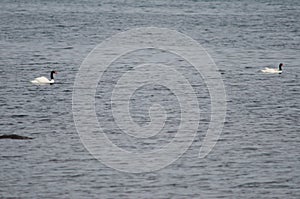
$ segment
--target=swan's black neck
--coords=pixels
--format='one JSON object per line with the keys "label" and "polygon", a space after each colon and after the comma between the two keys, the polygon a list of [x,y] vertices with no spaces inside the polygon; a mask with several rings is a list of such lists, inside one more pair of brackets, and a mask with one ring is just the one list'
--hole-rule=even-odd
{"label": "swan's black neck", "polygon": [[54,79],[54,73],[56,72],[52,71],[51,72],[50,78],[51,80]]}
{"label": "swan's black neck", "polygon": [[284,64],[279,64],[279,71],[282,71],[282,65]]}

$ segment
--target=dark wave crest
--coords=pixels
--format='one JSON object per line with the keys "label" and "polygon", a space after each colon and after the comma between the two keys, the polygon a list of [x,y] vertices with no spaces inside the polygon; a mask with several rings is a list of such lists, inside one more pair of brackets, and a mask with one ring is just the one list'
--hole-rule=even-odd
{"label": "dark wave crest", "polygon": [[15,139],[22,140],[33,139],[33,138],[25,136],[22,136],[14,134],[11,134],[7,135],[0,135],[0,139]]}

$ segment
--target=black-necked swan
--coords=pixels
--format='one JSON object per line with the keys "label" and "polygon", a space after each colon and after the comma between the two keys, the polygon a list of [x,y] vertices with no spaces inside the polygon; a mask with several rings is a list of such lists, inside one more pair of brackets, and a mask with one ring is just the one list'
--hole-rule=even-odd
{"label": "black-necked swan", "polygon": [[283,63],[280,63],[278,69],[274,68],[270,68],[266,67],[265,69],[261,70],[262,72],[267,73],[274,73],[278,74],[282,73],[282,71]]}
{"label": "black-necked swan", "polygon": [[54,82],[54,74],[58,74],[57,73],[56,71],[51,71],[50,78],[50,80],[49,80],[45,77],[44,76],[36,78],[35,79],[31,81],[31,83],[36,84],[53,84]]}

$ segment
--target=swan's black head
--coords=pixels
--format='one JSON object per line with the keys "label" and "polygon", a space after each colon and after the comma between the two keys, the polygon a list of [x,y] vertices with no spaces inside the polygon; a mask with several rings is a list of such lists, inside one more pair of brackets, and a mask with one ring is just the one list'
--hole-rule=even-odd
{"label": "swan's black head", "polygon": [[280,63],[279,66],[279,71],[282,71],[283,63]]}
{"label": "swan's black head", "polygon": [[54,79],[54,75],[52,74],[57,74],[57,72],[55,71],[51,71],[50,79]]}

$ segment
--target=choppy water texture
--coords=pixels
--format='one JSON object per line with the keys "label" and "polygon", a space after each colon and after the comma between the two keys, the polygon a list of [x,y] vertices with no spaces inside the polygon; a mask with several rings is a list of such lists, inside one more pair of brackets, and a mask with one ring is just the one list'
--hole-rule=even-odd
{"label": "choppy water texture", "polygon": [[[6,198],[261,198],[300,198],[299,122],[300,94],[299,68],[300,42],[300,2],[295,0],[281,1],[182,1],[66,1],[11,1],[5,0],[0,2],[0,42],[1,46],[0,67],[0,135],[9,135],[13,134],[34,138],[24,140],[0,139],[0,198]],[[195,85],[200,107],[202,111],[200,126],[195,140],[189,149],[182,157],[166,168],[153,172],[139,174],[123,173],[106,166],[91,156],[81,142],[73,121],[72,110],[72,90],[76,74],[83,60],[96,45],[112,35],[132,28],[150,26],[169,28],[184,33],[197,41],[208,51],[218,67],[224,81],[227,97],[227,117],[221,137],[212,152],[205,159],[199,159],[198,154],[209,120],[209,95],[204,83],[199,76],[203,84]],[[125,70],[130,70],[131,66],[127,58],[122,57],[114,63],[117,70],[107,70],[96,94],[96,108],[99,122],[103,125],[108,136],[115,144],[127,150],[138,151],[152,150],[169,142],[177,128],[180,114],[175,108],[179,108],[176,101],[165,87],[156,86],[144,87],[133,95],[135,102],[131,107],[134,121],[142,125],[150,121],[146,107],[162,95],[168,117],[166,135],[154,140],[132,142],[119,133],[105,100],[109,98],[112,86]],[[139,56],[144,56],[144,60],[152,59],[156,62],[165,61],[172,64],[183,61],[162,52],[144,53],[137,51],[132,62],[137,61]],[[56,84],[43,87],[32,85],[29,81],[40,75],[48,76],[52,69],[57,70]],[[259,70],[267,66],[277,67],[280,62],[286,63],[282,75],[263,75]],[[186,64],[186,70],[181,70],[192,80],[197,77]],[[151,94],[144,91],[155,92]]]}

